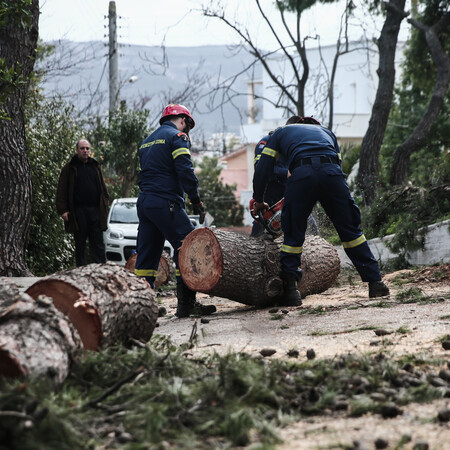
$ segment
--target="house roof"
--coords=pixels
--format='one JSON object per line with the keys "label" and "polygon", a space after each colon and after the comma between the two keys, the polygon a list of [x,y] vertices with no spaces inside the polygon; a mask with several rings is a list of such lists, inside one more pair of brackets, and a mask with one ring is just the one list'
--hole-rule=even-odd
{"label": "house roof", "polygon": [[220,157],[218,161],[222,161],[232,159],[237,157],[241,155],[247,151],[246,147],[243,147],[233,152],[226,155]]}

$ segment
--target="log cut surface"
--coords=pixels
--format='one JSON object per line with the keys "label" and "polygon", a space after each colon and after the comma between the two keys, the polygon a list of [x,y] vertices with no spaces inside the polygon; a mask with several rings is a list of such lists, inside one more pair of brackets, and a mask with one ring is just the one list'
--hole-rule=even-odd
{"label": "log cut surface", "polygon": [[227,231],[204,228],[199,228],[192,231],[184,240],[179,252],[178,258],[181,274],[184,281],[190,289],[216,296],[228,298],[249,305],[265,306],[274,303],[276,297],[281,292],[282,284],[277,271],[279,256],[279,248],[276,243]]}
{"label": "log cut surface", "polygon": [[[183,273],[185,273],[184,282],[193,290],[209,293],[221,280],[224,268],[224,250],[223,246],[227,244],[226,240],[227,232],[218,232],[214,233],[210,229],[202,228],[200,232],[191,232],[184,240],[185,243],[184,250],[180,250],[178,257],[178,262]],[[224,238],[222,244],[219,240],[218,236]]]}
{"label": "log cut surface", "polygon": [[[164,251],[162,255],[159,263],[158,270],[155,282],[155,289],[163,285],[168,283],[172,278],[175,272],[174,268],[174,264],[172,259],[168,253]],[[125,264],[125,268],[134,274],[135,266],[136,265],[137,253],[136,253],[130,257]]]}
{"label": "log cut surface", "polygon": [[[282,243],[282,238],[275,240],[256,238],[228,231],[205,228],[198,228],[190,233],[184,240],[178,256],[181,275],[187,286],[192,290],[230,299],[241,303],[263,307],[274,304],[282,293],[283,285],[279,276],[280,270],[279,254]],[[336,279],[340,270],[340,261],[337,253],[333,246],[319,236],[307,236],[303,247],[302,266],[304,273],[298,287],[303,296],[322,292],[330,287]]]}
{"label": "log cut surface", "polygon": [[51,298],[40,295],[36,301],[26,294],[20,292],[16,285],[12,284],[0,286],[0,374],[9,377],[29,376],[34,377],[50,377],[56,385],[62,384],[68,374],[72,360],[76,358],[82,349],[82,342],[77,332],[67,317],[55,308]]}
{"label": "log cut surface", "polygon": [[154,330],[158,316],[158,308],[155,294],[145,279],[137,277],[126,269],[113,263],[93,264],[64,271],[43,278],[28,288],[26,292],[33,298],[37,299],[39,295],[46,295],[53,298],[55,306],[69,318],[79,333],[85,349],[94,350],[116,344],[128,344],[130,339],[140,340],[146,342],[150,339]]}

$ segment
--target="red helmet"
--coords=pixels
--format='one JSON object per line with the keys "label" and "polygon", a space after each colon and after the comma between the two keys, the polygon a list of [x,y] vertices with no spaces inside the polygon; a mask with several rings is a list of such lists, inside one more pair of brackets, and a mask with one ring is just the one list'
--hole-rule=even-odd
{"label": "red helmet", "polygon": [[185,115],[189,117],[192,121],[192,124],[191,129],[195,127],[195,122],[191,114],[188,109],[184,106],[180,104],[170,104],[165,107],[165,108],[159,122],[160,122],[161,125],[165,120],[167,120],[169,116],[174,116]]}

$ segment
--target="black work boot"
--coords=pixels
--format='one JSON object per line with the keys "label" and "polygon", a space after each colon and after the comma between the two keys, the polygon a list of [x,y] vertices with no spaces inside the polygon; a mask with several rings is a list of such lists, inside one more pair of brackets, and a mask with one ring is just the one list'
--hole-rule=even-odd
{"label": "black work boot", "polygon": [[183,318],[187,317],[192,314],[200,316],[203,315],[210,315],[216,311],[216,307],[213,305],[203,305],[196,301],[196,292],[191,290],[183,283],[179,283],[177,286],[177,297],[178,301],[176,315],[179,318]]}
{"label": "black work boot", "polygon": [[373,298],[385,296],[389,295],[390,292],[389,289],[384,282],[380,281],[372,281],[374,282],[369,282],[369,298]]}
{"label": "black work boot", "polygon": [[286,272],[282,272],[281,277],[283,281],[283,294],[277,303],[280,306],[298,306],[302,305],[301,297],[300,293],[297,289],[297,278],[294,274]]}

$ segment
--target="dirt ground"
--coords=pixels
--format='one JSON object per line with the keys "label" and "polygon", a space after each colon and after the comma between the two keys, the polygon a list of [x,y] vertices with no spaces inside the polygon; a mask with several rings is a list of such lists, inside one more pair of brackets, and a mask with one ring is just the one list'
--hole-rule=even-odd
{"label": "dirt ground", "polygon": [[[382,351],[391,356],[416,355],[432,356],[449,362],[450,350],[444,350],[441,339],[450,334],[450,264],[396,272],[385,275],[383,279],[390,287],[390,296],[379,299],[369,299],[366,285],[357,280],[353,271],[341,274],[335,286],[323,293],[305,297],[302,307],[257,309],[230,300],[201,294],[197,296],[202,303],[216,305],[218,312],[206,318],[177,319],[174,315],[177,300],[170,291],[160,293],[159,297],[168,314],[158,319],[156,334],[168,336],[177,344],[192,342],[194,346],[188,351],[194,355],[206,352],[245,352],[260,357],[263,349],[277,350],[270,358],[287,358],[290,350],[299,351],[298,361],[305,361],[307,349],[314,349],[317,358],[330,358],[349,353],[364,354]],[[278,450],[299,449],[363,449],[386,448],[450,450],[450,422],[439,422],[436,418],[439,410],[450,407],[450,399],[446,398],[425,405],[411,404],[403,408],[403,414],[393,419],[384,419],[376,414],[353,418],[335,413],[294,423],[278,431],[285,443],[278,446]],[[411,303],[408,295],[403,300],[398,296],[412,288],[418,288],[424,296],[420,302]],[[375,329],[383,329],[390,334],[379,336]],[[402,438],[409,442],[400,447],[399,442]]]}

